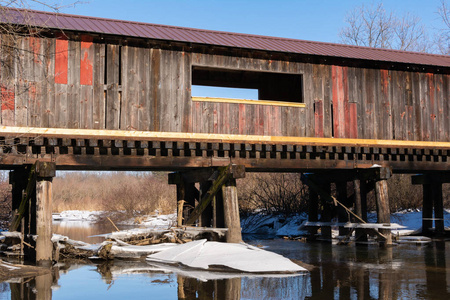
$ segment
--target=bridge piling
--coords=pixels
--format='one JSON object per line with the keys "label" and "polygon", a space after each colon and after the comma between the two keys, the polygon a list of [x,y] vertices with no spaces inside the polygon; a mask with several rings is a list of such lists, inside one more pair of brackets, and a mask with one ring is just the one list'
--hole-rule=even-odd
{"label": "bridge piling", "polygon": [[[230,165],[226,167],[220,167],[204,168],[188,171],[182,171],[169,174],[169,184],[177,184],[177,201],[181,207],[179,207],[178,212],[182,211],[183,216],[178,215],[178,226],[189,225],[196,225],[200,227],[228,228],[228,232],[225,241],[235,243],[242,241],[241,234],[238,201],[236,183],[236,178],[242,178],[246,175],[244,166]],[[197,182],[199,186],[199,190],[195,185]]]}

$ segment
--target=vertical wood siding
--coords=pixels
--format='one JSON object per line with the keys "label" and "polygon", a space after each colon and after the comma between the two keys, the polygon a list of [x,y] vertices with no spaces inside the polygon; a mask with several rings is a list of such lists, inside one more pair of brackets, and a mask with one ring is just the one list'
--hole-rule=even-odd
{"label": "vertical wood siding", "polygon": [[[411,140],[450,141],[450,75],[324,65],[205,54],[96,43],[90,36],[84,35],[77,42],[62,36],[52,39],[26,36],[14,42],[6,36],[2,36],[1,43],[3,59],[10,67],[1,67],[0,74],[1,125],[71,128],[142,130],[156,131],[285,136],[304,136]],[[192,66],[245,70],[302,74],[304,108],[212,102],[192,102],[191,97],[191,78]],[[13,43],[18,47],[18,51],[8,50]]]}

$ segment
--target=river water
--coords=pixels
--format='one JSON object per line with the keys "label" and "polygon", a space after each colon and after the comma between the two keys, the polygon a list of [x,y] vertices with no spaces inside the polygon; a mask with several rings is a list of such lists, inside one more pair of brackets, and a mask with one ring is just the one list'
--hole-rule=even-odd
{"label": "river water", "polygon": [[[300,260],[314,267],[310,272],[296,276],[278,277],[249,276],[244,274],[229,274],[219,279],[214,279],[218,274],[203,272],[194,272],[182,269],[174,270],[149,265],[145,262],[127,261],[117,261],[98,264],[81,262],[61,263],[55,267],[52,274],[28,279],[0,283],[0,299],[234,299],[450,299],[450,242],[436,242],[426,246],[404,245],[384,249],[374,245],[333,245],[325,243],[307,243],[278,239],[261,239],[249,236],[244,238],[247,243],[262,246],[266,249],[280,254],[292,259]],[[88,236],[112,231],[109,225],[95,226],[80,223],[76,226],[56,225],[54,231],[68,236],[74,239],[97,242]]]}

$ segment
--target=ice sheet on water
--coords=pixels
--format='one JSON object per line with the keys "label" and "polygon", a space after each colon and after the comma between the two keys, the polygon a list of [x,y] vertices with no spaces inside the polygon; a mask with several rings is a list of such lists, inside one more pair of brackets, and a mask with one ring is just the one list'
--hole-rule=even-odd
{"label": "ice sheet on water", "polygon": [[173,264],[181,264],[188,267],[205,270],[216,269],[230,269],[243,272],[256,273],[286,273],[284,272],[295,273],[307,270],[288,259],[278,254],[242,243],[239,244],[231,243],[209,242],[204,239],[179,245],[175,247],[148,256],[147,261],[151,262]]}

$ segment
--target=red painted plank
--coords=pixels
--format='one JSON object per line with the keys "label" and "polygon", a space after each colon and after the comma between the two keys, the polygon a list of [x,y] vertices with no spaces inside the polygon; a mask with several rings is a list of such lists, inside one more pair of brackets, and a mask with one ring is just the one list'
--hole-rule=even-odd
{"label": "red painted plank", "polygon": [[349,101],[348,80],[348,67],[343,67],[342,70],[342,97],[341,101],[343,101],[344,115],[344,137],[350,137],[350,130],[351,126],[350,121],[350,114]]}
{"label": "red painted plank", "polygon": [[338,105],[339,107],[338,100],[338,88],[336,83],[337,77],[337,66],[332,66],[332,94],[333,112],[332,110],[333,118],[333,124],[332,124],[334,133],[334,137],[339,137],[338,128],[339,130],[339,121],[337,116],[338,114]]}
{"label": "red painted plank", "polygon": [[1,110],[4,111],[14,111],[15,105],[15,95],[14,88],[8,89],[10,88],[5,87],[1,87]]}
{"label": "red painted plank", "polygon": [[68,40],[64,38],[58,38],[56,41],[55,46],[56,44],[55,51],[55,83],[62,84],[67,84],[68,66]]}
{"label": "red painted plank", "polygon": [[29,45],[30,49],[33,53],[33,59],[34,63],[38,64],[42,64],[42,58],[40,55],[40,51],[41,43],[39,38],[34,37],[30,37],[29,41]]}
{"label": "red painted plank", "polygon": [[93,38],[90,36],[82,36],[81,40],[81,50],[80,73],[80,85],[92,85],[93,77],[93,62],[94,58],[93,55],[93,51],[90,50],[93,44]]}
{"label": "red painted plank", "polygon": [[349,103],[349,136],[347,137],[352,138],[358,138],[358,126],[357,121],[358,123],[357,107],[357,103]]}
{"label": "red painted plank", "polygon": [[343,68],[338,66],[332,66],[332,83],[333,105],[333,109],[334,131],[334,137],[339,138],[343,138],[345,134],[345,116],[344,95],[345,95],[344,91]]}

